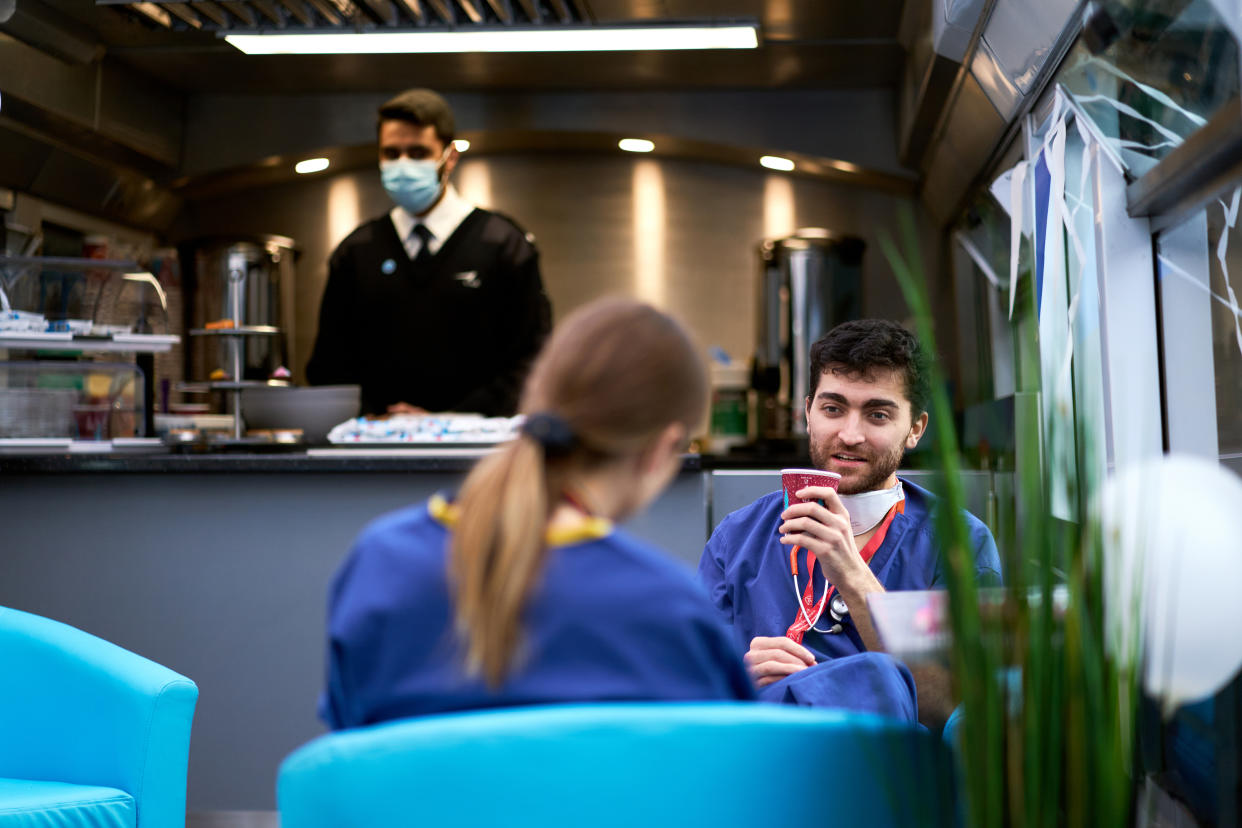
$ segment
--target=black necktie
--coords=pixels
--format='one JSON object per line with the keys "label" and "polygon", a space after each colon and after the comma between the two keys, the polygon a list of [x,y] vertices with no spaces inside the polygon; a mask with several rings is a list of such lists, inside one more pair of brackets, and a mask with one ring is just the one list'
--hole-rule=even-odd
{"label": "black necktie", "polygon": [[421,245],[413,261],[414,266],[418,267],[427,265],[432,260],[433,254],[430,248],[430,242],[434,237],[431,231],[424,225],[420,223],[415,225],[413,229],[412,234],[418,237],[421,241]]}

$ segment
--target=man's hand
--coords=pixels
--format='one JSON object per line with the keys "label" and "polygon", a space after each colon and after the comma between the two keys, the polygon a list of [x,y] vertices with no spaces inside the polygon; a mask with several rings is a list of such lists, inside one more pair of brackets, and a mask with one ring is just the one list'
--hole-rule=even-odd
{"label": "man's hand", "polygon": [[792,505],[782,513],[781,543],[788,546],[799,546],[814,553],[828,582],[834,584],[849,608],[851,620],[866,649],[879,652],[882,648],[871,620],[866,601],[867,594],[886,591],[861,557],[855,543],[849,516],[836,491],[828,487],[808,487],[795,493],[809,502]]}
{"label": "man's hand", "polygon": [[387,411],[387,415],[419,415],[429,413],[424,409],[407,403],[403,401],[388,406]]}
{"label": "man's hand", "polygon": [[744,655],[744,661],[751,676],[757,687],[762,688],[817,663],[815,657],[808,649],[786,637],[754,637],[751,642],[749,651]]}
{"label": "man's hand", "polygon": [[798,491],[796,495],[809,501],[792,505],[781,514],[783,521],[779,528],[781,543],[788,546],[799,546],[815,554],[828,582],[836,586],[853,611],[853,601],[871,592],[884,590],[860,555],[855,543],[849,515],[836,492],[833,488],[812,486]]}

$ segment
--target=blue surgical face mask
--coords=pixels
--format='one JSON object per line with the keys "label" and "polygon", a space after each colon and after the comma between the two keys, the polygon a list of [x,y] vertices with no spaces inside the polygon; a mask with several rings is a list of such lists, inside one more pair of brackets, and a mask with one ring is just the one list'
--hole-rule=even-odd
{"label": "blue surgical face mask", "polygon": [[380,161],[380,168],[383,185],[390,198],[397,204],[416,215],[423,213],[435,203],[444,185],[440,178],[440,160],[416,160],[403,158]]}

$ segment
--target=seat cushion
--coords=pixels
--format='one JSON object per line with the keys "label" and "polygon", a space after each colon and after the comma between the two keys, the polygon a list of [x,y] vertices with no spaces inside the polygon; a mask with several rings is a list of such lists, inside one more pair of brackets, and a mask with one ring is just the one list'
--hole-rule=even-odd
{"label": "seat cushion", "polygon": [[136,828],[136,808],[133,796],[115,788],[0,777],[0,828],[59,828],[63,826],[81,826],[85,828]]}

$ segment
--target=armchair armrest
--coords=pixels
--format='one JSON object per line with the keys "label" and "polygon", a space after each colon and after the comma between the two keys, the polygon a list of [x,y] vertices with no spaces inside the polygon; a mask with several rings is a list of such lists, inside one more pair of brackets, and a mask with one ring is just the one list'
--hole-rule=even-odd
{"label": "armchair armrest", "polygon": [[148,826],[184,825],[186,778],[191,724],[198,691],[194,682],[161,665],[70,626],[21,611],[0,607],[0,734],[0,776],[116,787],[134,796],[140,824]]}

